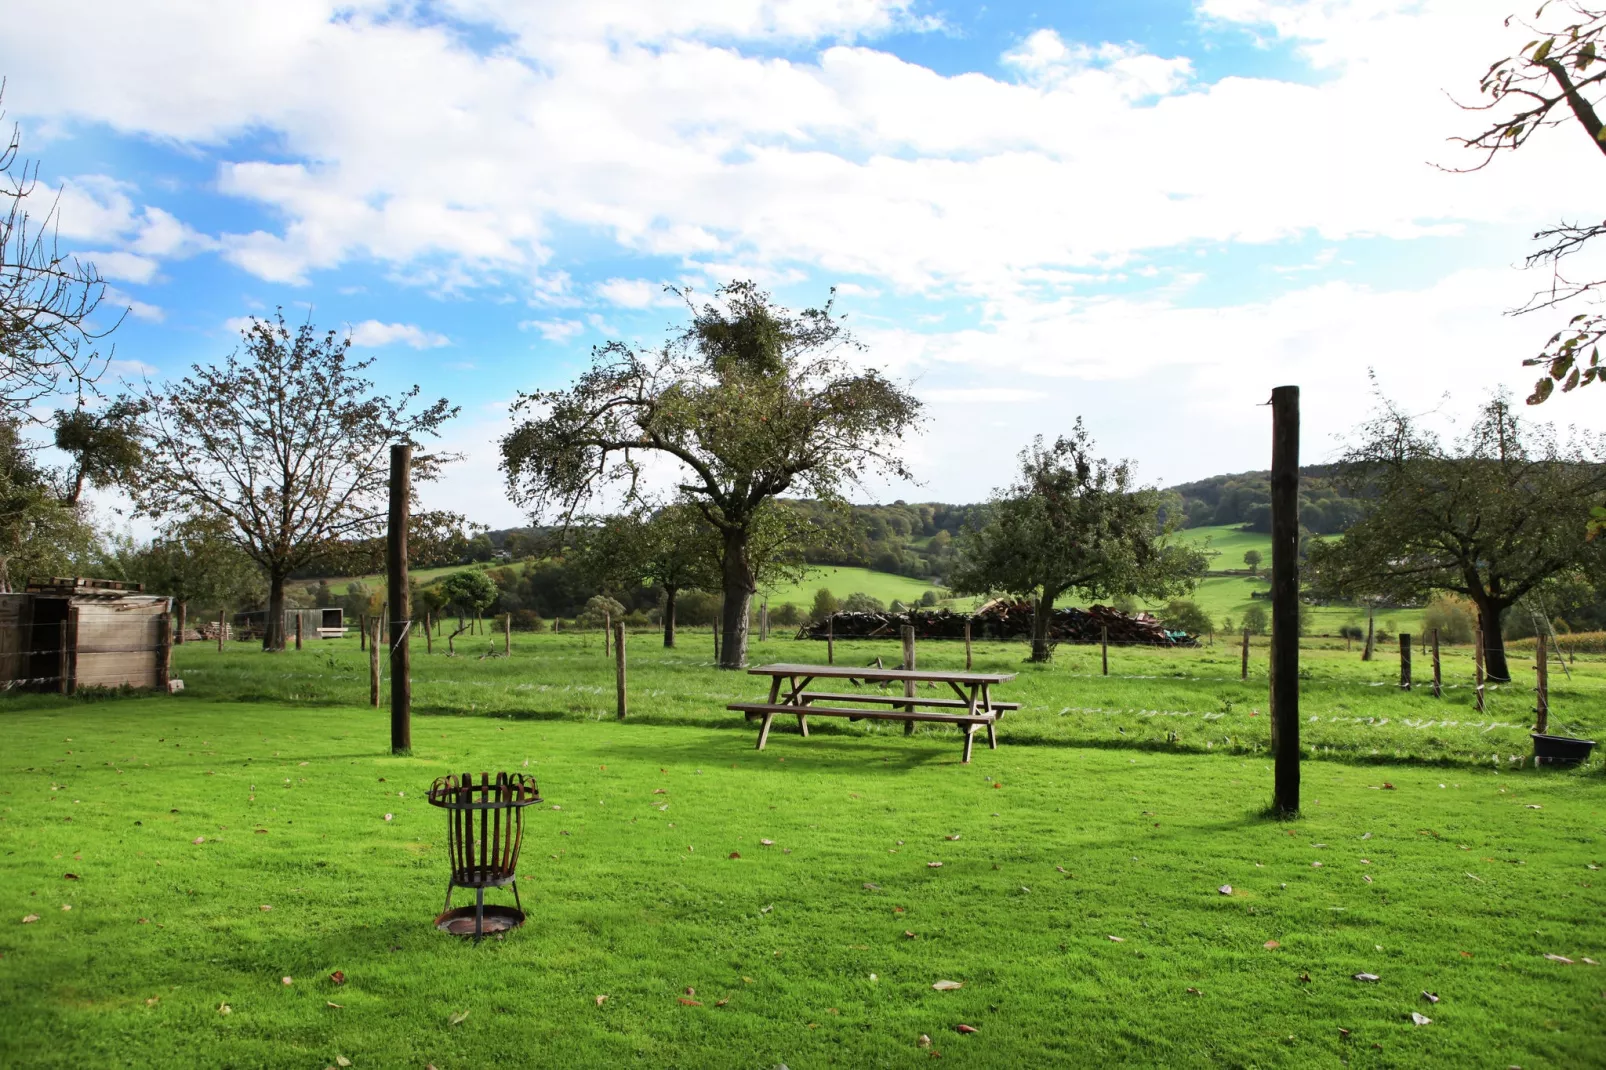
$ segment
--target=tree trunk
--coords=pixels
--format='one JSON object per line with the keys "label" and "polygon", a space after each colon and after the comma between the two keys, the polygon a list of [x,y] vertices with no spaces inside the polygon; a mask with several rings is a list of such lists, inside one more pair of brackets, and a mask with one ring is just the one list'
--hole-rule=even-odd
{"label": "tree trunk", "polygon": [[1051,661],[1052,651],[1049,642],[1049,629],[1055,594],[1045,593],[1038,601],[1034,609],[1031,661],[1035,663],[1046,663]]}
{"label": "tree trunk", "polygon": [[664,637],[662,642],[666,649],[675,647],[676,610],[677,587],[665,587],[665,604],[663,612]]}
{"label": "tree trunk", "polygon": [[270,588],[269,601],[263,636],[263,651],[268,652],[283,652],[285,645],[284,613],[285,605],[285,591],[286,575],[270,571]]}
{"label": "tree trunk", "polygon": [[746,531],[726,532],[723,571],[722,639],[719,662],[720,668],[737,669],[745,667],[746,659],[751,599],[755,589],[746,554]]}
{"label": "tree trunk", "polygon": [[1495,683],[1509,683],[1511,679],[1507,662],[1501,626],[1501,615],[1506,607],[1492,600],[1477,600],[1485,661],[1486,680]]}

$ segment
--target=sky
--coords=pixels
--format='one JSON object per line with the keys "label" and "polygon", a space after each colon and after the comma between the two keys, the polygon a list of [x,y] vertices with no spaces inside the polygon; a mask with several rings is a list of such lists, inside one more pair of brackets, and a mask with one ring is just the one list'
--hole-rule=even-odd
{"label": "sky", "polygon": [[[793,309],[835,300],[874,365],[911,385],[930,417],[906,451],[919,482],[865,486],[860,500],[976,501],[1009,481],[1031,436],[1064,434],[1081,415],[1104,454],[1133,458],[1143,481],[1164,484],[1269,466],[1271,387],[1302,386],[1305,462],[1328,460],[1382,392],[1412,411],[1468,411],[1502,386],[1525,397],[1535,375],[1520,365],[1559,324],[1504,314],[1544,281],[1520,269],[1533,230],[1559,219],[1598,216],[1598,152],[1562,130],[1473,175],[1444,170],[1476,162],[1448,139],[1478,125],[1456,102],[1475,100],[1479,74],[1528,38],[1503,22],[1516,0],[1111,0],[963,3],[934,0],[445,0],[430,2],[15,0],[0,24],[6,111],[59,201],[59,238],[111,281],[107,309],[127,307],[107,381],[173,378],[235,351],[244,319],[273,311],[347,332],[386,392],[413,386],[462,406],[442,444],[465,457],[425,499],[497,528],[526,520],[503,489],[496,449],[518,391],[568,384],[605,340],[655,346],[686,321],[667,284],[705,294],[732,278],[754,279]],[[1547,416],[1597,423],[1588,393],[1551,402]]]}

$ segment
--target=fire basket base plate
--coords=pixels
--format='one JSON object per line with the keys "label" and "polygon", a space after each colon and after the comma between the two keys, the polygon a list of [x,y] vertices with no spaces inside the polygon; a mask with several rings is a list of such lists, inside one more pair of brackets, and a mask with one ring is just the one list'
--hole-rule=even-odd
{"label": "fire basket base plate", "polygon": [[[483,909],[482,932],[488,934],[505,931],[521,926],[525,920],[525,913],[513,907],[486,904]],[[475,928],[475,906],[465,906],[441,913],[435,920],[435,927],[441,931],[457,935],[473,936]]]}

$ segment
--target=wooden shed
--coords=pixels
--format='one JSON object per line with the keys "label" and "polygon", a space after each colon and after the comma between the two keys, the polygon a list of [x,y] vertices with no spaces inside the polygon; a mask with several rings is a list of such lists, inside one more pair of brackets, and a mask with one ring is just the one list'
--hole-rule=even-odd
{"label": "wooden shed", "polygon": [[172,628],[170,598],[144,594],[141,585],[80,578],[57,578],[30,582],[23,592],[0,594],[0,689],[25,689],[72,693],[83,687],[123,687],[166,689],[168,685]]}
{"label": "wooden shed", "polygon": [[[293,640],[296,634],[297,620],[300,620],[304,638],[309,641],[314,638],[323,639],[344,638],[347,633],[343,609],[339,607],[284,610],[284,634],[288,640]],[[266,609],[235,613],[233,623],[233,630],[244,638],[258,638],[265,632],[268,615]]]}

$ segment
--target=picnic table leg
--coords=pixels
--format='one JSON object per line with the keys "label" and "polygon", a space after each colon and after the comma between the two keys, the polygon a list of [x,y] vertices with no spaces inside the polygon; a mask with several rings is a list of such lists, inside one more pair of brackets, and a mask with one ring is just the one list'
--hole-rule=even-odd
{"label": "picnic table leg", "polygon": [[774,713],[767,712],[763,715],[757,743],[756,749],[762,751],[765,747],[767,743],[767,739],[773,719]]}
{"label": "picnic table leg", "polygon": [[911,736],[914,734],[915,726],[915,722],[912,720],[904,720],[905,728],[903,733],[907,736]]}
{"label": "picnic table leg", "polygon": [[770,688],[768,700],[768,704],[776,704],[778,698],[781,679],[779,676],[773,676]]}
{"label": "picnic table leg", "polygon": [[974,731],[977,726],[972,724],[964,726],[964,736],[962,764],[968,764],[971,760],[974,738]]}
{"label": "picnic table leg", "polygon": [[996,722],[991,721],[986,725],[989,747],[989,749],[997,750]]}
{"label": "picnic table leg", "polygon": [[797,719],[800,733],[803,738],[808,738],[809,734],[806,717],[802,712],[797,714]]}

